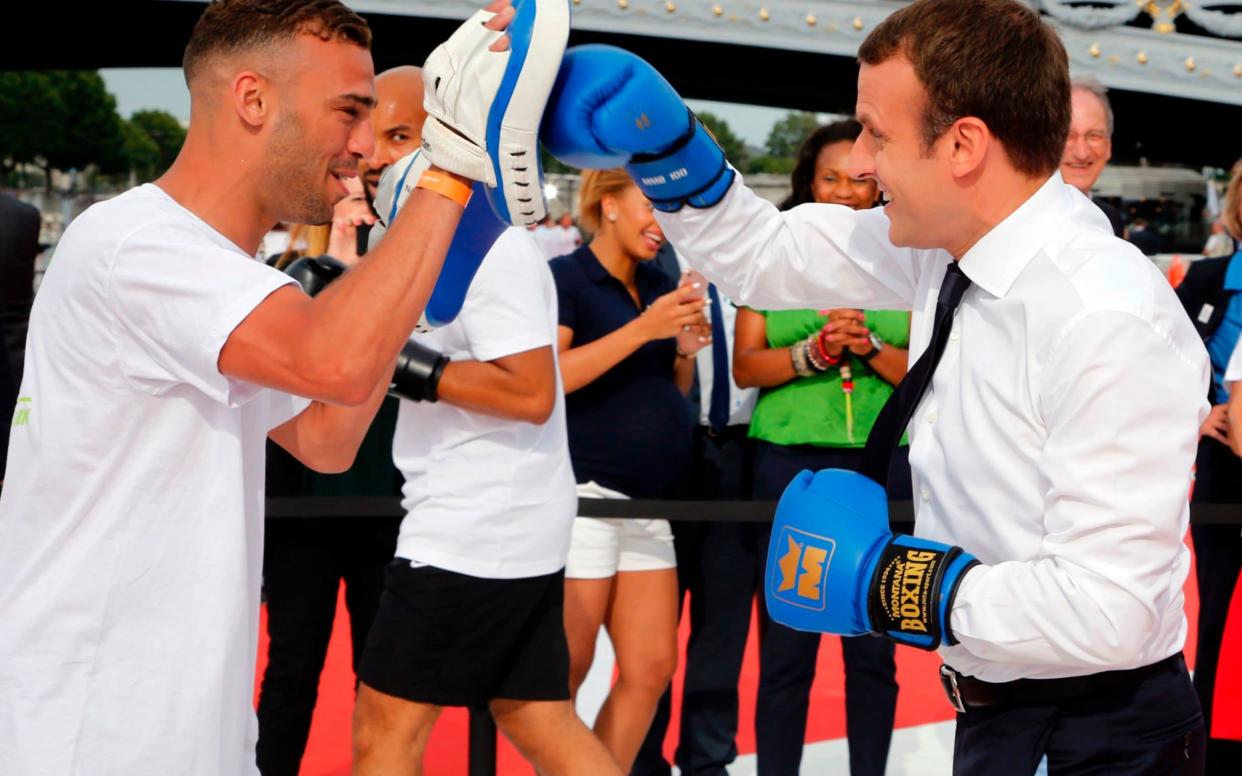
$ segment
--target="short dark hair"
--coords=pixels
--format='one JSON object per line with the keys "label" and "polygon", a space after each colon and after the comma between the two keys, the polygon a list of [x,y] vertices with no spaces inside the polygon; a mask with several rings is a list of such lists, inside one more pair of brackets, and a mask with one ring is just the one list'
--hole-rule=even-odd
{"label": "short dark hair", "polygon": [[779,205],[780,210],[787,210],[802,204],[814,202],[813,185],[815,177],[815,167],[819,154],[823,148],[834,143],[855,141],[862,131],[862,125],[855,119],[846,119],[817,127],[800,146],[795,159],[795,165],[791,173],[791,193]]}
{"label": "short dark hair", "polygon": [[1056,32],[1041,20],[1037,12],[1015,0],[918,0],[890,15],[868,35],[857,53],[860,62],[875,66],[897,55],[909,60],[929,99],[922,116],[924,143],[927,150],[956,120],[970,115],[981,119],[1002,143],[1014,168],[1032,177],[1049,174],[1058,168],[1063,156],[1071,115],[1070,84],[1067,53]]}
{"label": "short dark hair", "polygon": [[187,84],[193,79],[204,62],[214,55],[235,53],[291,40],[300,34],[314,35],[325,41],[335,40],[347,42],[369,50],[371,43],[371,34],[367,21],[337,0],[214,0],[208,6],[194,27],[183,57],[183,68]]}

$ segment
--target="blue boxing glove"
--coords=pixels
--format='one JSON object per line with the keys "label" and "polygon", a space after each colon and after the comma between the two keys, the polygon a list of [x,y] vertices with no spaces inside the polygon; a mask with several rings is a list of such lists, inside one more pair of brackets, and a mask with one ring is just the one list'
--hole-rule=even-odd
{"label": "blue boxing glove", "polygon": [[580,168],[609,168],[623,165],[656,209],[672,213],[685,205],[702,208],[716,205],[727,191],[735,175],[719,145],[666,80],[650,64],[625,50],[605,45],[584,45],[567,50],[548,103],[540,135],[549,152],[565,163]]}
{"label": "blue boxing glove", "polygon": [[893,535],[889,530],[885,489],[860,473],[830,468],[816,473],[804,470],[789,485],[779,502],[771,536],[765,579],[765,601],[772,620],[795,629],[852,636],[877,632],[902,644],[928,650],[957,643],[948,626],[953,600],[963,575],[979,561],[959,548],[906,535]]}
{"label": "blue boxing glove", "polygon": [[[469,286],[484,258],[507,225],[498,218],[490,206],[483,183],[475,182],[473,186],[473,193],[462,215],[446,256],[439,276],[415,331],[427,332],[452,322],[460,312]],[[380,220],[369,235],[369,246],[374,247],[390,227],[414,188],[421,173],[430,166],[424,153],[415,151],[387,168],[381,177],[374,204]]]}

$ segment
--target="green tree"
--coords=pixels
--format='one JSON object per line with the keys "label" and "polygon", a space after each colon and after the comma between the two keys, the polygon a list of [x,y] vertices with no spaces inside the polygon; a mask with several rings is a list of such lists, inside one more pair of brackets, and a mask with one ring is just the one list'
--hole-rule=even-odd
{"label": "green tree", "polygon": [[132,120],[127,121],[119,118],[123,140],[123,151],[119,168],[109,165],[105,167],[101,165],[102,171],[112,174],[133,172],[140,182],[148,182],[159,176],[165,168],[162,162],[162,150],[158,144],[139,123]]}
{"label": "green tree", "polygon": [[769,134],[766,145],[768,155],[772,157],[793,159],[802,143],[819,125],[818,119],[814,113],[806,112],[791,112],[776,122]]}
{"label": "green tree", "polygon": [[740,169],[745,169],[749,155],[746,150],[743,141],[734,134],[727,122],[711,113],[705,112],[697,114],[698,118],[714,136],[724,151],[727,159],[736,167]]}
{"label": "green tree", "polygon": [[63,117],[58,130],[46,139],[43,154],[46,169],[73,170],[85,170],[91,166],[124,158],[124,141],[121,124],[117,119],[115,98],[106,90],[103,80],[97,71],[49,71],[53,87],[58,93]]}
{"label": "green tree", "polygon": [[752,158],[746,170],[746,174],[757,174],[766,173],[788,175],[792,172],[794,165],[794,159],[790,157],[774,157],[766,154]]}
{"label": "green tree", "polygon": [[157,146],[158,158],[153,166],[152,177],[157,177],[169,168],[177,156],[185,140],[186,131],[172,114],[158,110],[141,110],[131,115],[129,123],[141,130]]}
{"label": "green tree", "polygon": [[58,135],[65,111],[51,76],[45,72],[23,71],[0,71],[0,165],[6,177],[19,164],[43,164],[43,156],[48,138]]}

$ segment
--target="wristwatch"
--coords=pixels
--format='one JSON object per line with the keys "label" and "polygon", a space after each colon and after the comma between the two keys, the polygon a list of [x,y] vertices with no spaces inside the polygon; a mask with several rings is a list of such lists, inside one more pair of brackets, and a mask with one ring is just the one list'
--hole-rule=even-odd
{"label": "wristwatch", "polygon": [[875,332],[870,332],[869,337],[872,347],[870,351],[865,354],[858,356],[863,362],[869,362],[877,356],[884,347],[885,343],[882,338],[878,336]]}

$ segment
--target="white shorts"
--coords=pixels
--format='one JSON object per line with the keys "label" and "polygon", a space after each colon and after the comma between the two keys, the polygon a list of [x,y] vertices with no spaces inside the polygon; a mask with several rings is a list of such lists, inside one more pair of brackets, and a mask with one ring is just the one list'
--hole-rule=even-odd
{"label": "white shorts", "polygon": [[[671,527],[666,519],[587,518],[578,516],[574,521],[565,573],[566,578],[591,579],[609,578],[620,572],[649,571],[677,568]],[[581,498],[605,498],[628,499],[626,495],[603,487],[592,481],[577,486],[577,495]]]}

